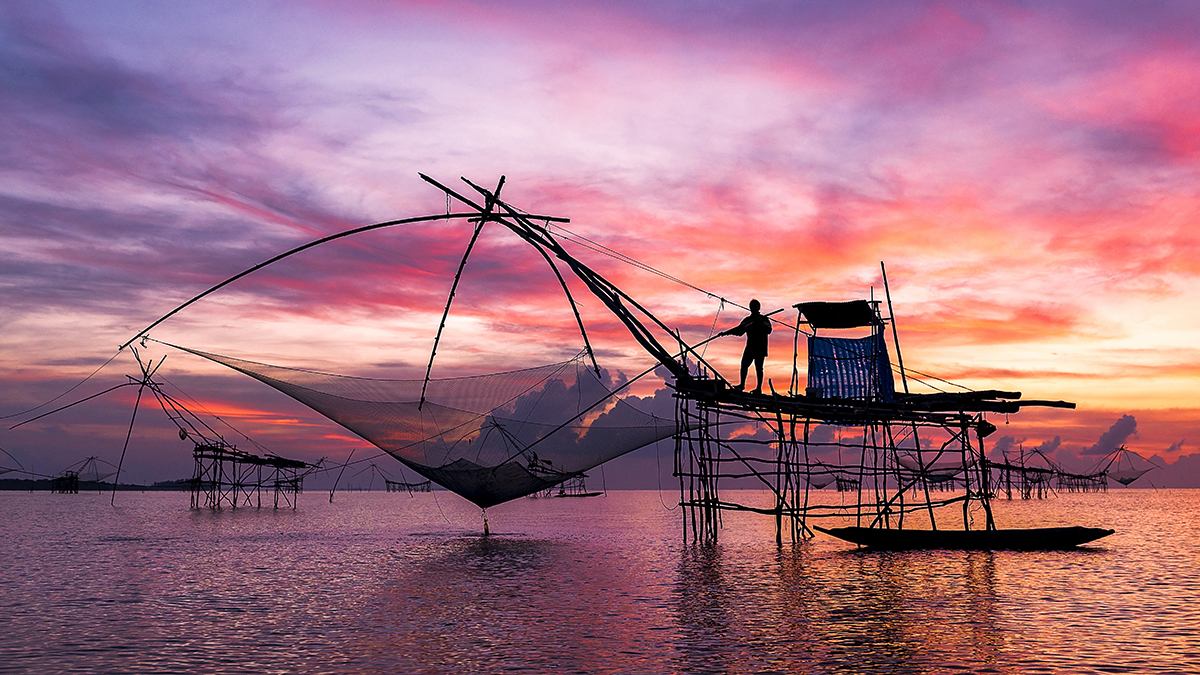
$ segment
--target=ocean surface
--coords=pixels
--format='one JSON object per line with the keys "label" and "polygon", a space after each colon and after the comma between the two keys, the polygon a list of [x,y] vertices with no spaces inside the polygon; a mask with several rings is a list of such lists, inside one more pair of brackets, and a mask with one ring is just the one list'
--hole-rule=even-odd
{"label": "ocean surface", "polygon": [[588,499],[523,499],[488,510],[491,536],[483,536],[479,509],[448,493],[404,494],[374,492],[303,493],[297,509],[189,510],[187,493],[118,493],[113,507],[109,495],[0,492],[0,672],[415,673],[573,672],[584,673],[1200,673],[1199,490],[1115,490],[1106,494],[1065,494],[1042,501],[995,501],[999,526],[1078,525],[1111,527],[1118,533],[1078,551],[868,553],[822,535],[806,543],[775,546],[772,519],[751,514],[726,514],[719,545],[683,545],[681,517],[670,492],[616,492]]}

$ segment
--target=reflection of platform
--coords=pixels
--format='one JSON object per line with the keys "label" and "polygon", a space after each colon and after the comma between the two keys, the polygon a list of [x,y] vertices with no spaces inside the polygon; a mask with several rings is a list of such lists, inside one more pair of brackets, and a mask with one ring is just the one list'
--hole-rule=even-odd
{"label": "reflection of platform", "polygon": [[988,530],[906,530],[853,527],[831,528],[814,528],[831,536],[874,549],[887,550],[951,549],[962,550],[1053,550],[1068,549],[1113,534],[1115,530],[1075,526],[1070,527]]}

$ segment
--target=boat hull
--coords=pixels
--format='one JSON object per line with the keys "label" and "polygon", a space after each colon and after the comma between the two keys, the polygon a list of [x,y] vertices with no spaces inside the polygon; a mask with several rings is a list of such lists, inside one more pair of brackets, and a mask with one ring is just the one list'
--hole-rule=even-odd
{"label": "boat hull", "polygon": [[1055,550],[1070,549],[1112,534],[1115,530],[1074,526],[1070,527],[988,530],[904,530],[855,527],[829,528],[815,527],[820,531],[831,536],[875,550],[918,550],[941,549],[968,550]]}

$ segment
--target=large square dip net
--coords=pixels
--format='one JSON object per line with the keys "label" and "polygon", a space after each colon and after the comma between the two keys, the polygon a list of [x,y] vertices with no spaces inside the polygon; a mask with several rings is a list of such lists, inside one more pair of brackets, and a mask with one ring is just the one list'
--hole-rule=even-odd
{"label": "large square dip net", "polygon": [[352,377],[270,365],[181,347],[189,352],[240,371],[292,397],[382,449],[419,474],[484,508],[552,487],[606,461],[669,436],[675,433],[675,421],[641,411],[615,392],[609,372],[601,368],[600,375],[585,366],[581,357],[555,364],[521,370],[468,377],[423,380],[401,380]]}

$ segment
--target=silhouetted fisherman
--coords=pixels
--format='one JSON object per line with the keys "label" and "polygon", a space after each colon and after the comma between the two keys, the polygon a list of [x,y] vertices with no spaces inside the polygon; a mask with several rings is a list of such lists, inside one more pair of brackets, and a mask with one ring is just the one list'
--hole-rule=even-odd
{"label": "silhouetted fisherman", "polygon": [[771,322],[768,317],[760,313],[761,305],[758,300],[752,299],[749,304],[751,314],[742,320],[738,326],[723,332],[722,335],[746,335],[747,339],[740,367],[740,381],[735,389],[744,390],[750,362],[754,362],[757,379],[757,386],[753,393],[761,394],[763,382],[763,374],[764,360],[768,353],[768,336],[772,330]]}

